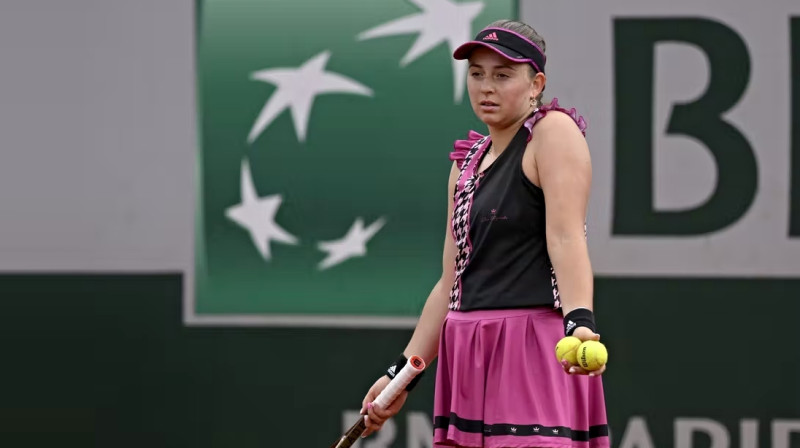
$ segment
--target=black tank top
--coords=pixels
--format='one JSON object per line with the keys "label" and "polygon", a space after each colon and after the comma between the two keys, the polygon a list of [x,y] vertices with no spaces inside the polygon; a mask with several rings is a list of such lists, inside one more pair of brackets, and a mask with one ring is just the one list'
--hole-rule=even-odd
{"label": "black tank top", "polygon": [[576,122],[581,130],[585,132],[585,122],[575,114],[575,110],[565,111],[554,102],[537,111],[519,130],[508,146],[487,170],[478,174],[480,162],[490,145],[489,137],[482,137],[467,149],[450,154],[453,161],[462,157],[461,170],[454,194],[454,211],[451,225],[457,248],[455,281],[451,288],[450,309],[466,311],[470,310],[543,306],[560,307],[557,283],[546,247],[545,204],[543,191],[526,177],[522,168],[522,158],[536,122],[550,110],[567,112]]}

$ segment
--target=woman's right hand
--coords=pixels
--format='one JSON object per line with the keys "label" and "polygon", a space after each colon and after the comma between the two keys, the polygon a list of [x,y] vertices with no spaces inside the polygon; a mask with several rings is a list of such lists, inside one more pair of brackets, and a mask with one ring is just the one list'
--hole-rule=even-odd
{"label": "woman's right hand", "polygon": [[408,392],[404,390],[398,396],[387,408],[380,408],[374,401],[391,380],[388,376],[384,375],[375,382],[362,401],[361,415],[366,415],[366,429],[362,436],[365,437],[381,429],[385,421],[397,414],[404,404],[408,396]]}

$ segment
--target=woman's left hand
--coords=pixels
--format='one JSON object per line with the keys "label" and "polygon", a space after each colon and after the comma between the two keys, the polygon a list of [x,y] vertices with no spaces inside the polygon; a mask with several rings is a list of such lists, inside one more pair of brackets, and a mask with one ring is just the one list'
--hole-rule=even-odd
{"label": "woman's left hand", "polygon": [[[593,376],[600,376],[606,369],[606,365],[601,366],[598,370],[590,371],[586,370],[577,365],[572,365],[565,361],[562,364],[564,371],[569,374],[573,374]],[[587,327],[578,327],[573,333],[572,335],[583,341],[591,340],[598,341],[600,340],[600,335],[595,333]]]}

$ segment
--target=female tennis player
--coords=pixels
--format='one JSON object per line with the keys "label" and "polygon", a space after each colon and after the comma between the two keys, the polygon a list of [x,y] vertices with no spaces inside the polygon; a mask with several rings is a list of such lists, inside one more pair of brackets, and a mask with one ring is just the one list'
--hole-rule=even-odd
{"label": "female tennis player", "polygon": [[385,410],[371,403],[409,356],[420,355],[428,365],[438,356],[434,404],[434,446],[489,447],[607,448],[609,442],[602,377],[605,366],[591,373],[556,360],[554,346],[564,335],[572,335],[582,340],[599,340],[593,316],[593,275],[587,248],[585,225],[592,173],[583,117],[559,105],[557,99],[542,105],[542,95],[545,88],[545,41],[531,26],[508,20],[492,23],[455,51],[454,58],[468,61],[468,91],[472,109],[489,130],[486,136],[471,131],[467,139],[458,141],[450,157],[453,163],[447,190],[449,202],[441,278],[432,289],[413,335],[401,356],[371,388],[364,399],[362,413],[367,414],[367,435],[380,429],[386,420],[396,414],[406,400],[407,391]]}

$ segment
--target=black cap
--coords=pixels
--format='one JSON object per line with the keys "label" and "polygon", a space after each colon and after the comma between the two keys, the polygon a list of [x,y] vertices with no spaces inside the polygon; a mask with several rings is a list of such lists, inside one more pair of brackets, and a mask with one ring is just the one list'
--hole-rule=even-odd
{"label": "black cap", "polygon": [[546,58],[539,46],[527,38],[513,31],[502,28],[496,28],[492,27],[483,29],[476,35],[475,39],[463,44],[456,49],[453,55],[454,58],[460,60],[467,59],[473,50],[479,47],[485,47],[494,51],[504,57],[514,62],[531,64],[536,71],[544,73]]}

